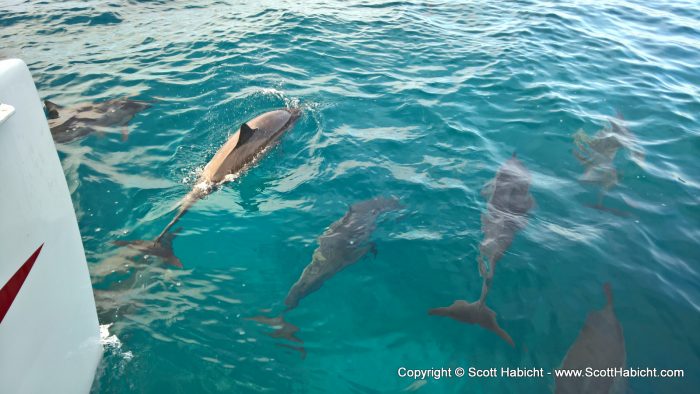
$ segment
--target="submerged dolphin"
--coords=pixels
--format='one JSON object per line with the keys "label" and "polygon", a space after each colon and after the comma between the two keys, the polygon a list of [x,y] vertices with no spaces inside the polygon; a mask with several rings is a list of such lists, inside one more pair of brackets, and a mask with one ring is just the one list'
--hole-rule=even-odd
{"label": "submerged dolphin", "polygon": [[[570,370],[584,369],[588,367],[598,370],[604,370],[610,368],[623,368],[626,363],[626,354],[623,331],[614,311],[612,290],[610,285],[606,283],[603,287],[607,302],[603,309],[589,313],[583,326],[577,338],[567,353],[560,368]],[[560,394],[587,393],[624,393],[626,386],[625,378],[605,377],[564,377],[556,376],[555,381],[555,393]]]}
{"label": "submerged dolphin", "polygon": [[[486,184],[482,191],[482,196],[488,199],[486,212],[481,215],[482,230],[484,237],[479,246],[480,255],[478,260],[481,274],[488,273],[485,277],[492,278],[497,263],[509,247],[516,233],[527,225],[527,214],[534,205],[534,201],[529,191],[531,176],[520,160],[514,154],[498,171],[495,178]],[[484,262],[485,257],[488,268]]]}
{"label": "submerged dolphin", "polygon": [[284,302],[289,311],[298,306],[300,300],[317,290],[322,286],[324,282],[346,267],[355,263],[368,252],[372,251],[376,253],[375,244],[369,240],[376,227],[376,220],[382,213],[398,209],[399,205],[397,199],[379,197],[354,204],[342,218],[332,224],[318,239],[318,248],[314,251],[311,263],[304,269],[300,277],[291,288]]}
{"label": "submerged dolphin", "polygon": [[618,174],[614,162],[617,153],[620,148],[627,148],[632,154],[633,158],[640,161],[644,159],[644,153],[638,145],[635,137],[630,130],[621,123],[621,117],[618,113],[618,119],[609,119],[609,126],[600,130],[592,137],[580,128],[573,136],[576,148],[572,151],[575,157],[585,168],[585,172],[579,177],[580,182],[596,184],[601,187],[598,202],[593,208],[603,209],[602,200],[606,192],[618,183]]}
{"label": "submerged dolphin", "polygon": [[[64,108],[48,100],[44,100],[49,125],[54,141],[58,143],[69,142],[93,132],[103,130],[110,127],[126,127],[132,118],[138,113],[150,107],[150,103],[143,101],[131,100],[127,98],[122,98],[96,103],[81,104],[70,108]],[[126,131],[123,131],[123,137],[126,138]]]}
{"label": "submerged dolphin", "polygon": [[481,295],[478,301],[471,303],[461,300],[455,301],[450,307],[436,308],[429,311],[430,315],[446,316],[468,324],[477,324],[495,333],[513,346],[513,339],[497,324],[496,313],[484,304],[491,287],[496,265],[510,245],[516,233],[526,226],[527,220],[526,215],[535,203],[529,191],[531,177],[527,170],[514,154],[498,171],[495,178],[487,184],[482,191],[482,195],[488,199],[487,210],[481,215],[482,229],[484,237],[479,246],[480,254],[478,258],[479,271],[482,277],[482,288]]}
{"label": "submerged dolphin", "polygon": [[[283,314],[297,307],[300,301],[305,297],[321,288],[326,281],[345,268],[357,262],[367,253],[371,251],[376,253],[375,245],[370,240],[371,235],[375,229],[378,216],[385,212],[395,210],[400,208],[398,201],[393,198],[379,197],[353,204],[348,211],[342,218],[330,225],[328,229],[318,238],[318,245],[313,254],[312,261],[305,268],[300,277],[290,289],[284,301],[286,308]],[[302,342],[293,335],[299,329],[284,321],[282,317],[272,318],[258,316],[250,319],[261,323],[281,327],[271,336]]]}
{"label": "submerged dolphin", "polygon": [[161,232],[154,241],[116,241],[120,245],[127,245],[153,255],[162,255],[175,266],[181,266],[179,260],[173,254],[171,240],[164,242],[168,231],[188,210],[194,203],[210,194],[223,184],[231,180],[243,170],[257,162],[262,156],[264,151],[278,141],[281,136],[295,124],[301,114],[300,109],[279,109],[264,113],[245,123],[230,137],[207,164],[192,189],[180,203],[178,212],[168,225]]}

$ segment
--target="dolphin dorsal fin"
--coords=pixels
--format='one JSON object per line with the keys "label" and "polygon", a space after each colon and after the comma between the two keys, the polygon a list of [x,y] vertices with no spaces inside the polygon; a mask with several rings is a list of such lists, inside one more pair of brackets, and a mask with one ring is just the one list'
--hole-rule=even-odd
{"label": "dolphin dorsal fin", "polygon": [[493,194],[495,187],[495,182],[492,178],[483,186],[480,193],[483,198],[487,200],[489,200]]}
{"label": "dolphin dorsal fin", "polygon": [[59,117],[59,111],[58,111],[61,107],[54,103],[48,100],[44,100],[44,105],[46,109],[47,113],[49,119],[55,119]]}
{"label": "dolphin dorsal fin", "polygon": [[247,123],[243,123],[240,127],[239,137],[238,144],[239,146],[245,143],[258,129],[252,129]]}

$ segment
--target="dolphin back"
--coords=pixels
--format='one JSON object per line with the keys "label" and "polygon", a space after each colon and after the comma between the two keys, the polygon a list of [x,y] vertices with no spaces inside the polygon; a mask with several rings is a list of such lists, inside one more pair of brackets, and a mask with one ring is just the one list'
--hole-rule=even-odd
{"label": "dolphin back", "polygon": [[264,113],[242,125],[217,152],[204,169],[202,177],[206,182],[218,183],[224,180],[227,175],[236,173],[257,159],[257,155],[266,148],[276,142],[284,132],[290,129],[301,115],[301,111],[297,109],[280,109]]}
{"label": "dolphin back", "polygon": [[[603,309],[595,311],[589,313],[583,326],[577,338],[567,353],[562,363],[562,369],[583,369],[590,366],[595,369],[622,368],[626,363],[626,353],[622,328],[614,312],[612,292],[609,284],[604,284],[604,292],[608,303]],[[556,386],[555,393],[572,393],[595,392],[605,393],[614,392],[625,384],[621,378],[605,377],[556,377],[555,382]]]}
{"label": "dolphin back", "polygon": [[533,200],[529,190],[531,179],[529,172],[518,158],[514,154],[499,170],[492,184],[489,202],[489,206],[503,212],[511,213],[517,215],[525,215],[532,208]]}

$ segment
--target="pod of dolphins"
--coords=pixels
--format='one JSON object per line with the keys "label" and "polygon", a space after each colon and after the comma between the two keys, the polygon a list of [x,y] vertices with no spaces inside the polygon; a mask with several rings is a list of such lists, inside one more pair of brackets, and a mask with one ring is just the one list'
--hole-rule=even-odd
{"label": "pod of dolphins", "polygon": [[[482,238],[476,263],[482,282],[480,297],[475,301],[456,300],[449,306],[430,309],[428,315],[448,317],[463,323],[480,326],[494,333],[511,346],[515,346],[514,340],[498,323],[496,314],[486,303],[493,284],[496,267],[511,245],[517,233],[527,226],[527,216],[536,204],[530,192],[531,176],[521,160],[514,153],[498,170],[494,178],[485,185],[481,193],[487,203],[481,218]],[[193,205],[258,162],[286,132],[292,129],[302,113],[298,108],[284,108],[264,113],[242,124],[220,148],[206,165],[191,191],[183,198],[174,217],[154,240],[119,240],[114,243],[144,254],[158,257],[168,265],[182,267],[182,263],[174,254],[173,241],[179,230],[169,231]],[[270,336],[303,343],[296,335],[300,328],[286,321],[284,315],[296,308],[304,298],[319,290],[323,284],[345,268],[356,263],[369,253],[377,254],[376,247],[371,238],[380,216],[388,212],[403,209],[395,197],[376,197],[352,204],[343,216],[331,224],[319,238],[311,259],[284,299],[285,310],[276,317],[258,316],[249,319],[276,328]],[[603,309],[589,314],[581,331],[564,358],[561,367],[566,369],[624,367],[626,358],[622,328],[614,312],[612,290],[609,284],[604,284],[604,292],[607,302]],[[574,157],[586,168],[579,181],[600,186],[599,200],[592,207],[616,213],[620,213],[602,205],[603,195],[619,181],[613,161],[619,148],[627,148],[636,160],[643,160],[643,151],[637,146],[634,136],[622,123],[619,114],[617,119],[610,119],[610,125],[590,137],[582,129],[574,134]],[[151,107],[151,102],[123,98],[63,108],[47,100],[44,103],[51,132],[56,143],[66,143],[94,132],[101,132],[114,127],[122,127],[124,139],[129,122],[136,114]],[[555,393],[604,393],[624,391],[625,381],[604,378],[559,378],[555,380]],[[280,343],[285,347],[297,350],[306,355],[304,347]]]}

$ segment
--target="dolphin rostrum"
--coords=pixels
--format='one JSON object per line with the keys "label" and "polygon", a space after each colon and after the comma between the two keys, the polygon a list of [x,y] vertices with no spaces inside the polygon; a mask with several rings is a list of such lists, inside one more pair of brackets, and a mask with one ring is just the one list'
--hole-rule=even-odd
{"label": "dolphin rostrum", "polygon": [[87,103],[68,108],[64,108],[46,99],[44,103],[50,128],[55,143],[66,143],[96,131],[101,132],[110,127],[123,127],[122,136],[126,139],[126,128],[128,124],[135,115],[151,106],[149,102],[120,98],[97,103]]}
{"label": "dolphin rostrum", "polygon": [[430,315],[446,316],[468,324],[477,324],[497,334],[513,347],[513,339],[497,324],[496,313],[487,306],[485,302],[493,281],[496,265],[510,245],[516,233],[526,226],[527,220],[527,214],[535,203],[529,191],[531,178],[529,173],[514,153],[511,158],[499,169],[494,179],[487,183],[481,194],[488,199],[486,212],[481,215],[482,229],[484,237],[480,244],[478,261],[479,271],[482,277],[482,287],[480,299],[470,304],[463,300],[455,301],[450,307],[436,308],[429,311]]}
{"label": "dolphin rostrum", "polygon": [[[589,313],[583,326],[577,338],[567,353],[560,368],[567,370],[582,370],[589,367],[598,370],[605,370],[609,368],[624,368],[626,361],[626,352],[622,327],[615,314],[613,303],[613,293],[610,285],[606,283],[603,287],[607,302],[603,309]],[[555,376],[555,393],[560,394],[589,393],[624,393],[626,388],[626,382],[624,378],[606,377],[571,377]]]}
{"label": "dolphin rostrum", "polygon": [[[357,262],[368,252],[376,253],[375,244],[369,239],[376,227],[376,220],[382,213],[399,209],[400,205],[395,198],[378,197],[353,204],[342,218],[331,224],[328,228],[318,239],[318,246],[313,253],[312,261],[305,267],[300,277],[290,289],[284,301],[286,308],[283,314],[297,307],[302,299],[321,288],[326,281],[345,268]],[[302,342],[294,336],[298,328],[284,321],[283,317],[271,318],[259,316],[250,319],[258,322],[279,327],[271,336]]]}
{"label": "dolphin rostrum", "polygon": [[604,207],[602,203],[605,193],[618,183],[618,173],[614,164],[614,160],[619,149],[624,148],[628,149],[635,160],[644,161],[644,152],[638,145],[636,138],[630,130],[624,126],[622,117],[619,113],[617,119],[609,119],[609,126],[600,130],[592,137],[580,128],[573,136],[575,145],[573,155],[585,168],[585,172],[578,178],[582,182],[600,185],[601,189],[597,203],[593,208],[608,210],[614,213],[614,210]]}
{"label": "dolphin rostrum", "polygon": [[157,237],[154,241],[117,241],[121,245],[127,245],[151,254],[163,256],[175,266],[182,266],[172,252],[172,240],[166,237],[168,231],[188,210],[194,203],[210,194],[223,184],[234,179],[243,170],[249,167],[261,159],[267,148],[276,143],[285,132],[291,129],[301,115],[301,110],[288,108],[266,112],[243,124],[223,145],[206,165],[191,191],[184,198],[180,203],[178,212]]}

